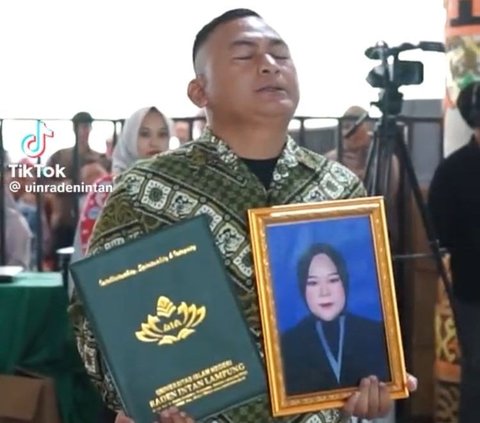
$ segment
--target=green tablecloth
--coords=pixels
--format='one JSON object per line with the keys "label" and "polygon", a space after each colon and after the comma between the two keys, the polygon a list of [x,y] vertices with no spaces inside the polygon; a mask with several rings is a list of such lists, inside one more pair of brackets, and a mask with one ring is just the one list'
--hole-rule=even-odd
{"label": "green tablecloth", "polygon": [[67,313],[68,297],[62,283],[61,273],[23,273],[12,283],[0,284],[0,373],[14,373],[16,368],[28,369],[55,379],[60,411],[63,423],[92,423],[96,421],[100,405],[100,398],[88,378],[76,348],[73,332]]}

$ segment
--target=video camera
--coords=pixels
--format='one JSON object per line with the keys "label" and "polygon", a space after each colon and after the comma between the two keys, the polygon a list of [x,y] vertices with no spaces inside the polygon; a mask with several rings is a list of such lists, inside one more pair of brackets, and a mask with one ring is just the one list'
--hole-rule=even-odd
{"label": "video camera", "polygon": [[[415,45],[410,43],[403,43],[395,47],[389,47],[387,43],[380,41],[375,46],[367,48],[365,54],[369,59],[376,60],[381,60],[381,64],[373,68],[368,74],[366,80],[372,87],[383,89],[380,94],[379,101],[372,104],[378,107],[384,114],[391,115],[396,115],[400,114],[402,106],[403,94],[398,92],[398,88],[403,85],[419,85],[423,82],[424,74],[424,70],[423,63],[419,61],[412,61],[400,60],[398,56],[402,52],[410,50],[420,49],[426,51],[445,52],[445,47],[443,43],[437,42],[422,41]],[[389,61],[389,57],[394,59]]]}

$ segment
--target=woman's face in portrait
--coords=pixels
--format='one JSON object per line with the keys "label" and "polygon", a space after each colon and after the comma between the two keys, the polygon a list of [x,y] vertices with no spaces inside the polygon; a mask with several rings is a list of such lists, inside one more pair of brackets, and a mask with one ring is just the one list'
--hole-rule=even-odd
{"label": "woman's face in portrait", "polygon": [[346,302],[344,286],[343,282],[338,274],[338,270],[335,264],[329,256],[325,254],[317,254],[312,260],[309,267],[308,276],[305,291],[306,302],[310,311],[318,318],[325,321],[332,321],[343,311]]}

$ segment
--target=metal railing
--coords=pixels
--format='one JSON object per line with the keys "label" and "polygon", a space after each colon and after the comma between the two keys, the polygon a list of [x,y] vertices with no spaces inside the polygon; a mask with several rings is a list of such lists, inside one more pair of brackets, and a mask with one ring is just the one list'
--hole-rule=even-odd
{"label": "metal railing", "polygon": [[[405,117],[400,116],[398,122],[405,127],[405,139],[418,174],[423,175],[423,178],[419,178],[420,182],[425,182],[424,179],[430,177],[443,154],[443,123],[441,118],[427,118]],[[338,161],[342,161],[344,146],[342,142],[342,123],[344,118],[336,116],[297,116],[293,118],[290,133],[300,145],[322,154],[336,148]],[[6,265],[6,246],[5,233],[6,217],[5,198],[6,194],[5,173],[6,166],[4,154],[0,154],[1,172],[0,197],[0,265]],[[35,270],[42,271],[45,254],[43,250],[43,242],[42,215],[44,204],[44,195],[40,192],[36,192],[36,233]],[[73,183],[77,185],[80,181],[80,162],[78,137],[75,133],[75,142],[73,148]],[[4,151],[4,143],[3,130],[5,121],[42,121],[73,122],[67,119],[29,119],[25,118],[13,119],[0,119],[0,151]],[[438,126],[437,135],[433,134],[430,139],[424,140],[416,139],[416,129],[423,125]],[[124,119],[95,119],[94,122],[111,122],[113,126],[112,137],[115,146],[124,123]],[[192,138],[194,123],[203,119],[197,116],[193,117],[179,117],[171,119],[175,121],[186,121],[189,125],[190,138]],[[73,221],[78,223],[80,193],[74,192],[74,212]],[[435,156],[428,159],[422,157],[422,151],[428,151]],[[326,122],[326,125],[312,125],[313,121],[318,122]],[[421,169],[426,163],[430,163],[429,170]],[[421,148],[424,142],[429,148]],[[370,119],[374,124],[376,119]]]}

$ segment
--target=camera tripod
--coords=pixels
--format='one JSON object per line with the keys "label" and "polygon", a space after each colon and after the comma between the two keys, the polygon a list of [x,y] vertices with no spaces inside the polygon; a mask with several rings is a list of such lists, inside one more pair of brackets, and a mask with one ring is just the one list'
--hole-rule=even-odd
{"label": "camera tripod", "polygon": [[[412,193],[415,204],[420,214],[422,224],[425,231],[430,249],[440,276],[455,319],[456,315],[452,287],[443,260],[439,242],[430,216],[422,195],[420,187],[410,155],[397,121],[397,117],[401,113],[403,101],[403,94],[398,91],[399,87],[403,85],[420,85],[423,81],[423,66],[421,62],[400,60],[398,56],[402,51],[418,49],[426,51],[444,52],[445,48],[442,43],[421,41],[418,45],[404,43],[396,47],[390,47],[384,42],[380,42],[365,51],[365,55],[370,59],[381,60],[381,64],[370,71],[367,77],[367,82],[373,87],[381,88],[379,100],[371,103],[381,111],[381,117],[375,127],[373,140],[368,154],[364,184],[369,195],[381,195],[388,197],[391,175],[391,165],[395,156],[398,160],[400,169],[404,170],[407,184]],[[357,120],[345,136],[347,138],[354,133],[368,117],[368,111]],[[396,260],[424,257],[424,254],[399,254],[392,257]],[[389,57],[393,57],[393,61],[388,61]]]}
{"label": "camera tripod", "polygon": [[[403,96],[398,90],[401,85],[420,85],[423,81],[423,63],[416,61],[409,61],[399,60],[399,55],[402,51],[420,49],[425,51],[444,52],[446,47],[441,43],[423,41],[416,45],[405,43],[391,48],[384,42],[380,42],[365,51],[365,55],[370,59],[381,60],[381,64],[370,71],[367,77],[367,81],[372,87],[381,89],[378,101],[370,103],[381,111],[381,117],[375,125],[372,142],[368,154],[365,172],[364,184],[369,196],[384,196],[388,201],[390,188],[392,163],[396,159],[405,176],[404,180],[413,195],[414,203],[418,210],[431,252],[430,254],[393,254],[392,258],[396,261],[424,257],[434,257],[437,271],[442,280],[444,289],[452,310],[454,321],[457,322],[457,315],[453,295],[452,285],[449,281],[449,277],[443,261],[439,242],[428,210],[423,198],[420,187],[411,158],[397,119],[402,110]],[[354,124],[343,137],[348,138],[370,117],[367,111]],[[394,58],[389,63],[389,58]]]}
{"label": "camera tripod", "polygon": [[[364,182],[368,195],[373,196],[384,196],[387,201],[387,212],[388,210],[388,198],[391,193],[392,163],[395,156],[398,160],[399,168],[403,171],[407,189],[413,194],[414,204],[420,213],[421,221],[427,237],[431,253],[427,254],[420,253],[412,254],[399,254],[396,250],[392,256],[394,262],[427,257],[434,257],[436,269],[442,280],[444,289],[451,307],[454,321],[457,322],[457,315],[453,297],[452,286],[442,258],[442,252],[427,207],[425,203],[410,155],[404,139],[402,129],[398,124],[395,116],[384,113],[376,125],[367,159]],[[348,133],[352,134],[369,116],[366,112],[354,125]],[[406,412],[400,403],[396,412],[399,419]],[[459,332],[458,324],[456,325],[457,333]]]}
{"label": "camera tripod", "polygon": [[[378,125],[378,131],[374,136],[370,158],[371,163],[367,163],[366,182],[367,190],[373,195],[388,195],[391,178],[391,165],[394,154],[398,159],[400,169],[404,169],[407,185],[413,195],[414,202],[419,212],[423,228],[425,232],[430,249],[436,264],[437,270],[442,280],[446,293],[453,309],[453,298],[452,287],[442,259],[443,254],[427,207],[424,200],[411,158],[402,132],[394,118],[388,117]],[[399,259],[420,258],[423,254],[397,255],[393,258]]]}

